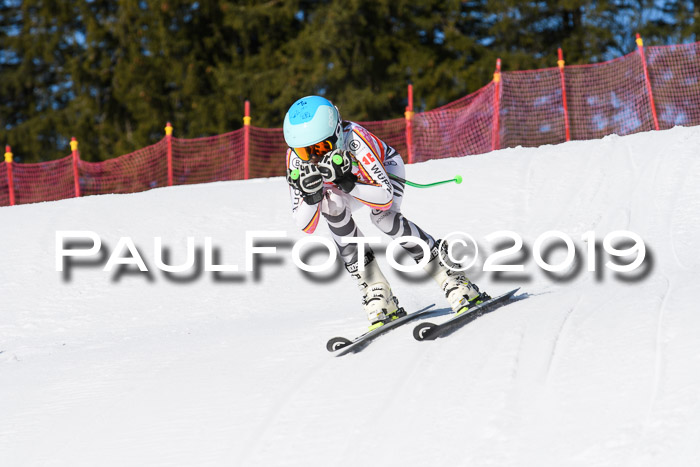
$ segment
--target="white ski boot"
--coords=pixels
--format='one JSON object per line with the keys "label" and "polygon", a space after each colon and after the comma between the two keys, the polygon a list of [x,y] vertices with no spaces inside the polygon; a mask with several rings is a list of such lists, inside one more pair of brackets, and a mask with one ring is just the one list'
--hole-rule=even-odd
{"label": "white ski boot", "polygon": [[441,287],[450,306],[455,313],[463,312],[470,307],[480,303],[491,298],[488,294],[479,291],[478,287],[474,284],[465,276],[463,271],[453,269],[459,269],[461,265],[450,260],[447,251],[448,246],[446,242],[442,242],[442,251],[439,250],[440,240],[436,240],[434,247],[431,250],[429,263],[425,267],[425,269]]}
{"label": "white ski boot", "polygon": [[386,279],[379,268],[372,252],[368,252],[363,260],[364,264],[364,271],[359,270],[359,260],[351,264],[346,264],[346,269],[356,280],[363,296],[362,303],[364,309],[371,324],[370,330],[380,326],[385,323],[398,318],[406,314],[404,310],[398,306],[398,299],[394,297]]}

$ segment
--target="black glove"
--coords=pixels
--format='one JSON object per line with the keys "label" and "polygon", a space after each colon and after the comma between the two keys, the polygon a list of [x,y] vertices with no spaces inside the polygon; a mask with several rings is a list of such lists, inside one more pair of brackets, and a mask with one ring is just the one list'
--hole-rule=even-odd
{"label": "black glove", "polygon": [[286,178],[289,185],[301,192],[303,198],[306,203],[310,205],[318,204],[323,199],[323,186],[324,180],[318,168],[314,165],[310,163],[303,163],[299,169],[288,169]]}
{"label": "black glove", "polygon": [[325,154],[322,159],[318,164],[318,168],[325,181],[333,183],[344,192],[348,193],[354,188],[357,181],[357,176],[352,173],[352,162],[353,158],[350,152],[337,149]]}

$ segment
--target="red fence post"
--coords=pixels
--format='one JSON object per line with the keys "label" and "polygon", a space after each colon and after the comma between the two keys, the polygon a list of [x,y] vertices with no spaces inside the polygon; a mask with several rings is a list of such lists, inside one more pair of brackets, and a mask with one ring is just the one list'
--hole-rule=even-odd
{"label": "red fence post", "polygon": [[75,137],[72,137],[70,143],[72,154],[72,160],[74,181],[75,193],[75,197],[81,197],[80,188],[79,176],[78,163],[79,159],[78,146],[78,142]]}
{"label": "red fence post", "polygon": [[408,164],[412,164],[414,160],[412,137],[412,118],[414,114],[413,107],[413,89],[412,84],[408,84],[408,104],[405,111],[406,129],[406,140],[408,156]]}
{"label": "red fence post", "polygon": [[496,69],[493,76],[494,88],[494,99],[493,108],[494,116],[493,120],[492,143],[492,150],[496,150],[499,149],[499,122],[500,100],[501,78],[501,59],[498,57],[496,64]]}
{"label": "red fence post", "polygon": [[13,176],[13,171],[12,167],[13,161],[13,155],[11,151],[11,148],[8,144],[6,147],[6,151],[4,155],[5,160],[7,169],[8,189],[10,207],[15,204],[15,198]]}
{"label": "red fence post", "polygon": [[246,100],[244,110],[244,119],[243,117],[244,125],[244,179],[249,179],[249,167],[250,155],[249,134],[251,121],[250,112],[250,104],[248,100]]}
{"label": "red fence post", "polygon": [[558,65],[560,72],[560,76],[562,95],[563,107],[565,126],[565,137],[567,142],[570,141],[570,128],[568,110],[568,106],[566,96],[565,76],[564,71],[565,62],[563,58],[563,53],[561,48],[558,48]]}
{"label": "red fence post", "polygon": [[652,114],[656,131],[659,130],[658,120],[649,77],[645,56],[644,51],[642,38],[638,32],[636,35],[636,42],[640,56],[642,62],[644,75],[647,91],[650,101]]}
{"label": "red fence post", "polygon": [[173,186],[173,174],[172,151],[172,136],[173,128],[170,122],[166,122],[165,130],[167,145],[167,180],[168,186]]}

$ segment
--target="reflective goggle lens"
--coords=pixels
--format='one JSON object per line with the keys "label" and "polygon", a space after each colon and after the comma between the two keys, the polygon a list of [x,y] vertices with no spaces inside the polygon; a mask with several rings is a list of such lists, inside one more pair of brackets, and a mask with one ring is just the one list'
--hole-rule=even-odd
{"label": "reflective goggle lens", "polygon": [[307,161],[308,161],[310,156],[310,152],[312,147],[302,147],[300,148],[293,148],[293,150],[302,160]]}
{"label": "reflective goggle lens", "polygon": [[330,151],[336,149],[337,137],[335,134],[327,139],[311,146],[304,147],[298,148],[293,148],[294,152],[303,160],[308,161],[311,155],[316,155],[320,156],[325,154]]}

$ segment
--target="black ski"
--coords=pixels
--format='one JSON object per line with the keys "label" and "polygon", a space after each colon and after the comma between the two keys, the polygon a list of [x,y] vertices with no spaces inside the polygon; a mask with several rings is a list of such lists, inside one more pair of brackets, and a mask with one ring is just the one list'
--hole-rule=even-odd
{"label": "black ski", "polygon": [[326,346],[327,350],[331,352],[338,352],[335,356],[341,356],[350,353],[356,353],[361,351],[375,339],[381,335],[413,320],[429,311],[436,304],[432,304],[422,309],[414,312],[383,325],[371,331],[365,333],[352,340],[342,337],[336,337],[329,340]]}
{"label": "black ski", "polygon": [[444,337],[451,334],[461,327],[486,313],[490,312],[507,304],[511,301],[513,296],[520,288],[516,288],[506,293],[477,305],[463,313],[452,317],[448,320],[440,324],[435,324],[427,322],[422,323],[414,328],[413,333],[415,339],[420,341],[427,340],[434,340],[439,337]]}

